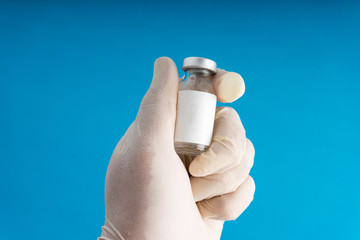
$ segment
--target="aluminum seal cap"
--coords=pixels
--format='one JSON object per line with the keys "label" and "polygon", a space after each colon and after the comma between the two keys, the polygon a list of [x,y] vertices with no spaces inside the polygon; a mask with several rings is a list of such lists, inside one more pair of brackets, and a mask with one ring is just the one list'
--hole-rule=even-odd
{"label": "aluminum seal cap", "polygon": [[215,61],[206,58],[198,57],[188,57],[184,59],[184,60],[182,69],[185,71],[192,68],[199,68],[206,69],[213,73],[216,73],[217,69],[217,65]]}

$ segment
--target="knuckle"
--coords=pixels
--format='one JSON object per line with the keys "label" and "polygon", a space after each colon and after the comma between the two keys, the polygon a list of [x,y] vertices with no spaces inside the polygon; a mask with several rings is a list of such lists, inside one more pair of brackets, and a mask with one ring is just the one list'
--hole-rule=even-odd
{"label": "knuckle", "polygon": [[246,143],[249,150],[251,154],[251,156],[253,156],[254,158],[255,154],[255,149],[253,144],[249,139],[245,140],[248,141]]}
{"label": "knuckle", "polygon": [[224,192],[225,193],[227,193],[235,191],[237,187],[236,184],[236,178],[228,171],[226,171],[220,175],[221,177],[221,185]]}
{"label": "knuckle", "polygon": [[254,179],[250,176],[248,176],[249,186],[250,191],[249,192],[253,194],[255,193],[255,188],[256,190]]}
{"label": "knuckle", "polygon": [[254,147],[252,143],[248,138],[247,140],[246,147],[247,145],[246,150],[248,155],[249,161],[248,159],[249,163],[249,167],[252,168],[254,163],[255,151]]}
{"label": "knuckle", "polygon": [[246,149],[246,139],[245,141],[246,137],[244,136],[238,136],[238,141],[236,142],[238,142],[237,146],[236,150],[237,148],[237,152],[240,158],[242,157]]}
{"label": "knuckle", "polygon": [[241,214],[236,212],[233,212],[229,213],[229,214],[227,219],[230,220],[236,220],[240,215]]}
{"label": "knuckle", "polygon": [[245,130],[242,124],[241,119],[238,113],[234,108],[230,107],[224,107],[223,111],[224,113],[224,117],[235,124],[236,124],[237,127],[236,128],[237,130],[233,129],[237,132],[242,135],[245,134]]}
{"label": "knuckle", "polygon": [[234,108],[230,107],[224,107],[223,109],[224,113],[226,116],[240,120],[240,118],[237,112]]}
{"label": "knuckle", "polygon": [[[218,219],[225,220],[236,220],[246,208],[239,206],[239,204],[238,200],[234,201],[236,200],[228,197],[231,196],[226,194],[227,195],[221,195],[216,198],[216,210],[218,217]],[[255,184],[253,179],[250,175],[247,179],[248,190],[246,190],[246,194],[250,194],[252,201],[253,197],[255,190]]]}
{"label": "knuckle", "polygon": [[234,163],[236,164],[240,164],[244,156],[244,154],[246,150],[246,146],[245,137],[237,136],[236,138],[237,140],[233,142],[236,142],[236,145],[235,143],[233,149],[233,153]]}
{"label": "knuckle", "polygon": [[242,150],[241,152],[238,148],[238,150],[236,150],[236,152],[233,157],[233,162],[234,164],[232,165],[236,166],[241,164],[242,158]]}
{"label": "knuckle", "polygon": [[234,108],[225,106],[223,107],[219,107],[216,113],[216,118],[222,118],[227,121],[230,120],[234,121],[233,120],[235,119],[236,121],[240,121],[240,118],[237,112]]}

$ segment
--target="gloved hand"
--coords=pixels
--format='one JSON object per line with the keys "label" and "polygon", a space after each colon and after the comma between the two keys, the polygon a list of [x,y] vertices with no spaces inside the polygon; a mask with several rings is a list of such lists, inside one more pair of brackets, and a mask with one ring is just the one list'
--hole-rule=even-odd
{"label": "gloved hand", "polygon": [[[234,220],[244,211],[253,199],[255,188],[254,181],[249,175],[253,162],[255,152],[252,143],[246,138],[244,129],[238,115],[234,109],[227,107],[219,107],[216,112],[213,139],[209,150],[197,156],[191,164],[189,170],[192,175],[190,178],[181,160],[174,150],[174,135],[177,95],[180,82],[176,66],[171,59],[163,57],[156,60],[154,68],[154,75],[150,88],[143,99],[137,116],[115,148],[108,167],[105,185],[105,221],[100,239],[154,239],[158,240],[191,239],[219,239],[221,234],[224,220]],[[231,102],[242,96],[245,87],[241,76],[235,73],[219,70],[213,81],[219,102]]]}

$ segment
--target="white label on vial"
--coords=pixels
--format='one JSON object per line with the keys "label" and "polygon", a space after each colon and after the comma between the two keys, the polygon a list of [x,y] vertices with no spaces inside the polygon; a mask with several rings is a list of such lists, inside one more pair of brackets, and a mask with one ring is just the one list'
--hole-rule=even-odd
{"label": "white label on vial", "polygon": [[199,91],[191,90],[182,90],[178,92],[177,111],[176,125],[175,136],[175,142],[184,142],[200,144],[207,145],[209,146],[212,138],[217,98],[214,94]]}

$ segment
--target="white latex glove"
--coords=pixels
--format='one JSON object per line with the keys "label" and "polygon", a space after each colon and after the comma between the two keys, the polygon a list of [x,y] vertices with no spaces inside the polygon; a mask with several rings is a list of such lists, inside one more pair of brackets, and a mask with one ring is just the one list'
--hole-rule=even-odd
{"label": "white latex glove", "polygon": [[[179,85],[179,78],[176,66],[171,59],[164,57],[156,59],[153,80],[149,89],[142,101],[138,115],[116,147],[109,164],[105,184],[105,222],[100,239],[154,239],[158,240],[181,239],[207,240],[220,238],[224,220],[232,220],[237,218],[247,207],[253,199],[255,188],[252,178],[248,175],[254,159],[254,149],[250,141],[245,138],[245,131],[235,110],[227,107],[218,108],[216,114],[213,141],[208,151],[196,157],[190,166],[190,172],[194,177],[189,178],[188,174],[181,160],[174,150],[174,133],[176,114],[176,104]],[[232,102],[241,96],[244,92],[244,84],[240,75],[220,70],[213,79],[219,102]]]}

